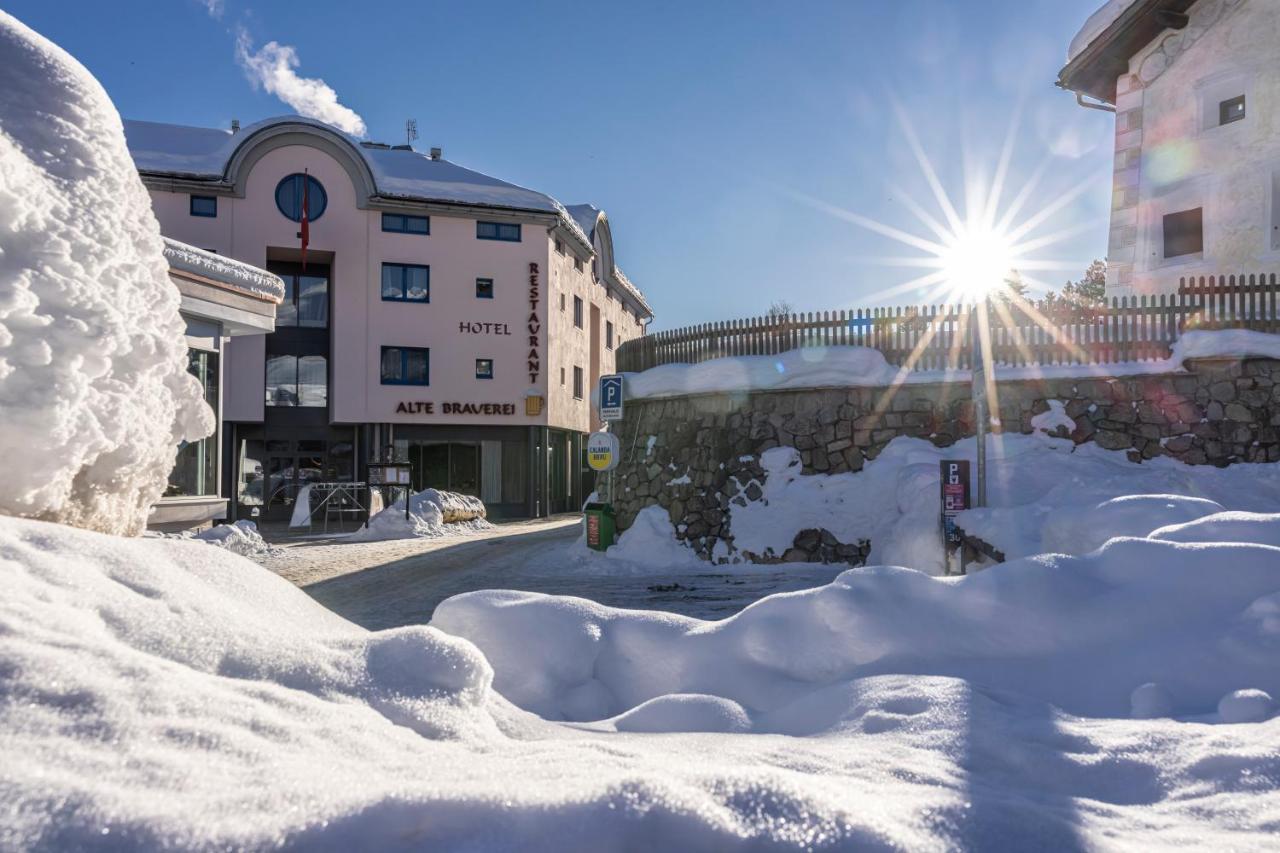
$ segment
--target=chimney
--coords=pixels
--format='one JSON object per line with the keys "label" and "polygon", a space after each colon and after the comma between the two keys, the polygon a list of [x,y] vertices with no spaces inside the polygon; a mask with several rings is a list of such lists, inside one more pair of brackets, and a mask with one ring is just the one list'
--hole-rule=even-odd
{"label": "chimney", "polygon": [[442,159],[442,149],[439,147],[431,147],[430,150],[430,160],[438,160]]}
{"label": "chimney", "polygon": [[232,133],[238,133],[240,129],[240,123],[238,119],[232,118],[230,128]]}

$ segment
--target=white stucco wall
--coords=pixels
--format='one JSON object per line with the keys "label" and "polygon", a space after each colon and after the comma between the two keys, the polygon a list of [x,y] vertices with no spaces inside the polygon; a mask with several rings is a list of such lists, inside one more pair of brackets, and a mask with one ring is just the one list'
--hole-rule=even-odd
{"label": "white stucco wall", "polygon": [[[1273,244],[1277,234],[1273,184],[1280,169],[1280,7],[1272,0],[1202,0],[1190,9],[1190,25],[1181,31],[1169,30],[1132,58],[1128,75],[1119,81],[1117,102],[1115,192],[1113,204],[1108,295],[1134,295],[1176,292],[1180,277],[1274,271],[1280,263],[1280,253]],[[1203,255],[1163,258],[1163,215],[1197,207],[1203,208]],[[1218,126],[1218,102],[1242,94],[1246,96],[1246,118]]]}

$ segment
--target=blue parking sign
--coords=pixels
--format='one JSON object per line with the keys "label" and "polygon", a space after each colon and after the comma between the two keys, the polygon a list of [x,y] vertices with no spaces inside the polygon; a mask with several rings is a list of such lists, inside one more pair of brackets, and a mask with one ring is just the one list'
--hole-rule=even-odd
{"label": "blue parking sign", "polygon": [[623,385],[623,377],[619,375],[600,376],[599,385],[600,417],[606,421],[620,420],[623,416],[623,402],[624,398]]}

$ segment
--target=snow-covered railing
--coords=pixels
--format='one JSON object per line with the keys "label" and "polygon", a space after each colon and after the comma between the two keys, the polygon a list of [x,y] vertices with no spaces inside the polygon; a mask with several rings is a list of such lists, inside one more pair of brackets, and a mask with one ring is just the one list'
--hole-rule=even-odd
{"label": "snow-covered railing", "polygon": [[[1276,273],[1181,278],[1177,293],[1115,298],[1095,307],[1056,300],[1026,308],[995,298],[988,310],[994,363],[1012,366],[1122,363],[1170,358],[1173,343],[1186,330],[1238,328],[1280,334],[1280,288]],[[658,332],[625,342],[617,351],[618,370],[632,373],[669,363],[696,363],[726,356],[770,355],[811,346],[863,346],[879,350],[890,364],[916,370],[966,370],[971,368],[970,325],[976,316],[972,304],[861,309],[765,316],[717,322]]]}

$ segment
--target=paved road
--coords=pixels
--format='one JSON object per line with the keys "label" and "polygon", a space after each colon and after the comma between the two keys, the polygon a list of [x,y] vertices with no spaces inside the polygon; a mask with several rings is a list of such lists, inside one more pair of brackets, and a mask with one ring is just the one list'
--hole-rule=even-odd
{"label": "paved road", "polygon": [[580,531],[577,515],[499,525],[493,530],[460,538],[347,544],[337,540],[286,543],[280,552],[264,559],[263,564],[300,586],[322,605],[371,630],[428,622],[437,603],[451,596],[472,590],[500,588],[585,597],[614,607],[664,610],[710,619],[726,618],[767,594],[822,585],[838,574],[840,568],[819,566],[761,571],[716,570],[693,574],[686,569],[654,574],[608,573],[608,563],[598,559],[589,564],[605,571],[586,571],[583,557],[571,549]]}

